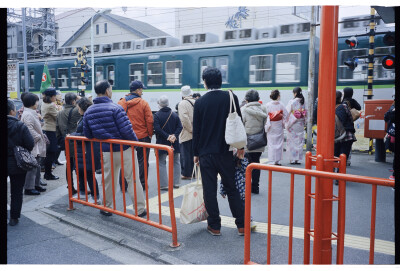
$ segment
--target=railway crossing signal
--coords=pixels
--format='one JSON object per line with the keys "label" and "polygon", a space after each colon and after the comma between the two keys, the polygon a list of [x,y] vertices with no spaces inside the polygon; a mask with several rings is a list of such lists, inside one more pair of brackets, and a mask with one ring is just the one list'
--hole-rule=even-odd
{"label": "railway crossing signal", "polygon": [[358,41],[356,37],[354,36],[351,37],[345,40],[346,44],[348,44],[349,48],[353,49],[357,48],[358,44]]}
{"label": "railway crossing signal", "polygon": [[382,60],[382,66],[386,69],[394,69],[395,64],[395,60],[394,55],[387,55],[389,56],[385,56]]}
{"label": "railway crossing signal", "polygon": [[351,70],[354,71],[358,64],[358,59],[356,58],[352,59],[349,59],[343,63]]}
{"label": "railway crossing signal", "polygon": [[393,32],[389,32],[385,34],[383,38],[383,43],[388,46],[394,46],[395,44],[395,34]]}
{"label": "railway crossing signal", "polygon": [[84,92],[86,88],[87,87],[85,86],[89,84],[89,80],[88,77],[85,77],[85,73],[91,71],[91,67],[87,64],[86,53],[87,55],[88,50],[86,46],[82,47],[75,48],[75,50],[74,50],[77,55],[77,59],[75,60],[74,65],[76,66],[80,65],[81,71],[81,75],[80,80],[81,78],[81,83],[82,84],[77,87],[82,91],[78,91],[79,96],[85,96]]}

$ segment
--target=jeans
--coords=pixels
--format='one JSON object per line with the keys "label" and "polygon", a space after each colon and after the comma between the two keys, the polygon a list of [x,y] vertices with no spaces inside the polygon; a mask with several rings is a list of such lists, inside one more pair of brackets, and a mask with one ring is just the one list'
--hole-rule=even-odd
{"label": "jeans", "polygon": [[346,141],[338,142],[334,143],[334,156],[339,157],[342,153],[346,155],[346,161],[347,159],[348,158],[352,147],[353,141],[349,140],[350,141]]}
{"label": "jeans", "polygon": [[20,218],[21,211],[22,207],[23,197],[23,189],[25,182],[26,177],[26,173],[24,170],[23,173],[14,175],[9,175],[10,179],[11,191],[11,201],[10,218],[12,219],[16,219]]}
{"label": "jeans", "polygon": [[235,166],[232,152],[228,152],[227,154],[211,154],[200,156],[200,170],[202,178],[204,202],[208,215],[207,221],[209,226],[213,229],[220,230],[221,226],[221,219],[219,215],[219,211],[217,197],[217,178],[218,172],[221,176],[221,180],[227,194],[229,206],[232,214],[235,219],[235,223],[238,228],[244,227],[244,211],[241,199],[238,191],[235,185]]}
{"label": "jeans", "polygon": [[37,186],[40,186],[41,170],[40,164],[41,164],[42,157],[37,156],[36,159],[36,160],[38,163],[38,167],[32,169],[27,171],[26,174],[24,189],[29,190],[34,189],[36,185]]}
{"label": "jeans", "polygon": [[[159,165],[160,183],[160,187],[168,187],[169,183],[168,181],[167,166],[166,162],[167,154],[168,153],[162,152],[159,155]],[[174,153],[173,162],[173,185],[179,185],[180,183],[181,176],[180,159],[180,154],[178,153]]]}
{"label": "jeans", "polygon": [[183,168],[182,175],[186,177],[190,177],[192,176],[194,164],[193,159],[194,155],[193,154],[192,140],[188,140],[190,141],[186,141],[181,144],[181,153],[183,164]]}
{"label": "jeans", "polygon": [[[137,156],[139,165],[139,169],[140,181],[143,187],[145,186],[145,176],[144,161],[143,148],[141,147],[136,147],[137,152]],[[146,148],[146,158],[147,172],[148,174],[148,169],[149,165],[148,163],[150,150],[149,148]],[[150,137],[146,137],[138,140],[140,141],[139,142],[151,143],[151,139]]]}
{"label": "jeans", "polygon": [[84,177],[84,173],[83,168],[78,170],[79,174],[79,191],[81,195],[85,195],[85,184],[86,182],[90,190],[90,194],[94,199],[94,191],[96,191],[96,195],[98,200],[100,197],[100,193],[97,180],[95,178],[95,189],[97,190],[94,190],[93,185],[93,171],[89,170],[86,171],[86,175],[87,179],[85,181]]}
{"label": "jeans", "polygon": [[[261,152],[250,152],[246,154],[247,159],[248,157],[249,163],[260,163]],[[259,187],[260,171],[261,170],[254,169],[252,172],[252,186],[253,188],[257,188]]]}

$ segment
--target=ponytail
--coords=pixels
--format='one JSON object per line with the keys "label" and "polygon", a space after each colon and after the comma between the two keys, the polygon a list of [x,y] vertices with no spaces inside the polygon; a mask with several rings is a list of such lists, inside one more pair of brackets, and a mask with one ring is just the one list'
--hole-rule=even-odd
{"label": "ponytail", "polygon": [[303,106],[304,104],[304,97],[302,93],[302,89],[299,87],[295,87],[293,90],[294,95],[295,93],[295,98],[300,98],[300,102]]}

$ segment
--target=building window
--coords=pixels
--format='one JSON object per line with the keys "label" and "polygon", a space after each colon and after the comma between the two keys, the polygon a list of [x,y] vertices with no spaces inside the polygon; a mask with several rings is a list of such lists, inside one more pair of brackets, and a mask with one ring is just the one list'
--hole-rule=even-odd
{"label": "building window", "polygon": [[366,79],[367,77],[367,73],[368,65],[365,61],[365,59],[359,59],[358,64],[354,71],[350,70],[343,62],[347,61],[353,57],[358,56],[366,55],[367,53],[367,49],[351,49],[349,50],[343,50],[339,51],[338,71],[338,75],[339,81],[361,81]]}
{"label": "building window", "polygon": [[58,87],[61,88],[68,88],[68,68],[61,68],[63,69],[58,69]]}
{"label": "building window", "polygon": [[7,37],[7,49],[11,49],[12,47],[12,37],[13,36],[9,35]]}
{"label": "building window", "polygon": [[[395,78],[395,69],[385,69],[382,64],[382,61],[383,57],[374,57],[374,80],[394,80]],[[394,46],[392,47],[381,47],[375,48],[375,52],[374,53],[378,55],[381,54],[390,55],[394,55],[395,53],[395,48]]]}
{"label": "building window", "polygon": [[228,83],[228,57],[216,57],[215,60],[215,67],[219,69],[221,71],[222,79],[222,83]]}
{"label": "building window", "polygon": [[104,23],[104,33],[107,34],[107,23]]}
{"label": "building window", "polygon": [[249,65],[249,83],[271,83],[272,81],[272,55],[256,55],[254,56],[250,56]]}
{"label": "building window", "polygon": [[123,42],[123,49],[131,49],[131,42]]}
{"label": "building window", "polygon": [[182,83],[182,61],[167,61],[165,67],[166,85],[181,85]]}
{"label": "building window", "polygon": [[114,86],[115,84],[115,75],[114,66],[112,65],[108,66],[107,67],[107,79],[111,86]]}
{"label": "building window", "polygon": [[80,71],[81,73],[81,69],[78,67],[72,67],[71,70],[71,88],[78,88],[78,85],[81,85],[80,80],[81,76]]}
{"label": "building window", "polygon": [[97,23],[96,28],[96,35],[99,35],[99,25]]}
{"label": "building window", "polygon": [[57,87],[56,84],[56,78],[55,69],[49,69],[49,73],[51,78],[51,84],[53,87]]}
{"label": "building window", "polygon": [[116,50],[120,50],[120,47],[121,43],[117,42],[119,43],[113,43],[112,47],[113,45],[113,48],[111,49]]}
{"label": "building window", "polygon": [[144,77],[144,64],[142,63],[135,63],[129,65],[129,83],[135,80],[138,80],[142,82],[144,81],[143,75]]}
{"label": "building window", "polygon": [[291,53],[287,54],[280,54],[276,55],[276,77],[275,79],[276,83],[285,82],[299,82],[300,80],[300,53]]}
{"label": "building window", "polygon": [[150,86],[161,86],[162,84],[163,77],[162,72],[162,62],[149,62],[147,65],[147,85]]}
{"label": "building window", "polygon": [[200,83],[204,82],[203,81],[202,78],[202,74],[204,70],[208,67],[213,67],[213,59],[211,58],[204,58],[200,59]]}
{"label": "building window", "polygon": [[103,66],[96,66],[96,72],[95,76],[96,78],[95,77],[96,80],[94,81],[98,82],[104,80],[104,76],[103,71],[104,71]]}

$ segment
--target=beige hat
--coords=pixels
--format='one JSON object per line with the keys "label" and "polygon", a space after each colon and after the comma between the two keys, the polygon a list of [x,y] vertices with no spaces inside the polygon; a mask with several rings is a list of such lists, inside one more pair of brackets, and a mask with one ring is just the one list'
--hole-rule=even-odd
{"label": "beige hat", "polygon": [[192,96],[190,95],[192,95],[192,91],[189,85],[186,85],[181,88],[181,93],[182,97]]}

